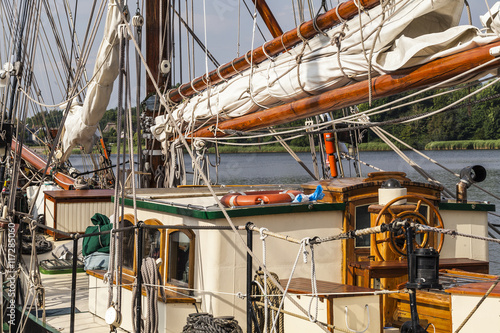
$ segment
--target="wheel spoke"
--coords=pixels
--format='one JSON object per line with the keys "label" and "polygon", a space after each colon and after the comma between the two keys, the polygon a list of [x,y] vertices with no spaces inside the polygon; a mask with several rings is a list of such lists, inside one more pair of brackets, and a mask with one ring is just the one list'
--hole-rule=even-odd
{"label": "wheel spoke", "polygon": [[416,207],[414,211],[415,212],[419,212],[420,206],[421,208],[422,200],[419,200],[417,203]]}
{"label": "wheel spoke", "polygon": [[[377,226],[379,225],[381,218],[384,214],[392,216],[391,223],[398,219],[407,219],[422,225],[434,225],[439,228],[444,228],[444,224],[438,210],[433,202],[420,196],[414,195],[408,195],[393,199],[393,202],[385,205],[379,213],[375,222]],[[406,256],[406,250],[408,245],[405,239],[404,227],[401,234],[391,233],[387,238],[375,240],[377,257],[381,258],[379,251],[378,244],[389,242],[390,248],[394,253]],[[415,208],[409,208],[409,210],[396,214],[391,206],[401,198],[404,198],[416,202]],[[415,230],[415,236],[422,235],[415,238],[412,243],[415,244],[415,248],[424,248],[428,246],[430,237],[428,231],[424,230]],[[420,208],[422,208],[424,204],[429,206],[429,220],[427,217],[420,213]],[[444,235],[441,234],[439,240],[438,252],[441,251]]]}
{"label": "wheel spoke", "polygon": [[386,208],[388,209],[387,210],[390,215],[391,215],[393,221],[397,216],[392,210],[390,206]]}

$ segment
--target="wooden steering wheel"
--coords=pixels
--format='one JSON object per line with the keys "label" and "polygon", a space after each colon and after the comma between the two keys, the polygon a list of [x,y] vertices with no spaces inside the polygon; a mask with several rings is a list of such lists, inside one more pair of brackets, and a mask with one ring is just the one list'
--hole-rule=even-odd
{"label": "wooden steering wheel", "polygon": [[[375,223],[376,226],[380,225],[380,222],[383,215],[387,213],[391,215],[391,223],[398,219],[402,220],[409,219],[414,222],[425,225],[431,225],[425,216],[422,215],[419,211],[422,203],[425,203],[437,217],[437,228],[444,228],[444,224],[441,215],[435,206],[428,200],[422,197],[414,195],[405,195],[396,198],[387,203],[378,214]],[[379,249],[383,243],[388,243],[390,249],[395,253],[403,256],[407,255],[406,231],[404,226],[395,231],[388,231],[384,233],[385,237],[382,239],[376,239],[376,235],[372,235],[372,244],[375,243],[374,250],[376,256],[380,261],[385,261]],[[417,201],[415,209],[411,210],[406,210],[396,214],[391,207],[398,201],[405,199],[413,199]],[[427,247],[429,240],[429,232],[423,231],[416,231],[413,243],[414,248],[423,248]],[[439,244],[436,249],[439,253],[443,246],[444,238],[444,234],[440,234]]]}

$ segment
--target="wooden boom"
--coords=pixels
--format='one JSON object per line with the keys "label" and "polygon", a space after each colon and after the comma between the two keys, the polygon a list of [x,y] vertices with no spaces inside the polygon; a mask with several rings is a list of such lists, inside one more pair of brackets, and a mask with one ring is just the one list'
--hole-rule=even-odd
{"label": "wooden boom", "polygon": [[[228,136],[222,131],[227,130],[253,130],[282,124],[365,102],[369,101],[369,81],[363,81],[314,96],[304,98],[300,100],[219,123],[217,137]],[[500,47],[500,41],[435,60],[424,65],[398,71],[377,77],[372,80],[372,98],[377,99],[393,95],[414,89],[424,87],[450,79],[466,71],[471,70],[495,58],[489,52],[492,47]],[[193,133],[192,137],[214,137],[213,126],[207,126]],[[474,75],[499,67],[500,59],[474,71]]]}
{"label": "wooden boom", "polygon": [[[379,4],[379,0],[352,0],[338,5],[338,16],[335,8],[317,17],[316,21],[317,31],[312,20],[304,23],[297,28],[289,31],[258,48],[252,51],[248,51],[245,55],[235,59],[233,61],[223,65],[218,69],[213,71],[208,74],[208,78],[204,75],[193,80],[192,82],[183,84],[178,88],[168,92],[168,98],[174,102],[181,102],[184,97],[188,97],[194,95],[197,91],[201,91],[207,88],[207,83],[213,85],[218,83],[225,79],[229,79],[240,72],[250,68],[250,60],[252,57],[253,65],[258,64],[268,59],[267,56],[274,56],[298,44],[302,41],[297,32],[299,30],[301,36],[306,39],[310,39],[319,33],[319,30],[326,30],[338,24],[343,20],[349,20],[359,13],[356,3],[366,9],[371,8]],[[264,46],[266,51],[264,52]]]}
{"label": "wooden boom", "polygon": [[[44,171],[47,164],[47,161],[32,150],[25,146],[22,146],[21,153],[21,158],[30,164],[40,172]],[[52,176],[55,182],[64,189],[67,190],[73,189],[75,179],[72,178],[64,174],[59,172],[54,172]],[[11,147],[12,151],[17,152],[18,148],[18,144],[17,140],[13,138]],[[52,171],[52,167],[48,166],[46,175],[50,175]]]}
{"label": "wooden boom", "polygon": [[264,21],[273,38],[277,38],[283,34],[283,32],[280,26],[271,10],[267,4],[265,0],[252,0],[258,10],[260,15]]}

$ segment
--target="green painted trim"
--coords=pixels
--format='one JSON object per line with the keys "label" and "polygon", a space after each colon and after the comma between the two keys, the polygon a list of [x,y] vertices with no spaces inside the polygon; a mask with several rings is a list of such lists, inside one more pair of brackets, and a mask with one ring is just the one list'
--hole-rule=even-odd
{"label": "green painted trim", "polygon": [[493,204],[475,203],[448,203],[442,202],[440,203],[439,204],[439,209],[442,210],[451,210],[472,211],[495,211],[495,205]]}
{"label": "green painted trim", "polygon": [[[72,268],[65,269],[61,269],[47,270],[41,267],[39,267],[39,271],[43,274],[49,275],[62,274],[68,274],[73,272]],[[84,273],[85,271],[86,270],[82,267],[83,268],[77,268],[77,273]]]}
{"label": "green painted trim", "polygon": [[[316,203],[314,204],[298,204],[282,205],[255,207],[246,207],[227,209],[227,212],[230,217],[239,217],[263,215],[295,213],[317,211],[341,211],[345,210],[345,203]],[[192,217],[200,219],[215,219],[224,218],[222,211],[218,210],[205,211],[192,208],[186,208],[174,206],[166,204],[137,200],[136,204],[138,208],[152,210],[157,212],[161,212]],[[132,207],[133,203],[132,199],[125,198],[124,203],[125,206]]]}

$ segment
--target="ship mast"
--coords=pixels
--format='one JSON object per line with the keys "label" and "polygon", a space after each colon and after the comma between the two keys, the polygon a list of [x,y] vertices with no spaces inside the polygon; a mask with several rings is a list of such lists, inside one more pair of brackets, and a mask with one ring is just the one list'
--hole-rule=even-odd
{"label": "ship mast", "polygon": [[[146,28],[146,61],[154,78],[156,78],[158,86],[164,89],[170,89],[171,85],[171,77],[170,72],[166,73],[161,67],[171,67],[171,63],[173,50],[172,46],[173,40],[172,23],[171,0],[146,0],[146,18],[145,22]],[[154,174],[162,164],[162,155],[161,144],[151,136],[145,139],[147,149],[145,149],[143,159],[149,167],[140,166],[141,170]],[[155,95],[156,91],[152,81],[147,75],[146,77],[146,96]],[[155,109],[159,107],[159,103],[154,102],[152,108],[146,107],[145,113],[146,117],[152,118],[157,113]],[[145,187],[155,187],[156,183],[152,176],[149,184],[141,184]]]}

